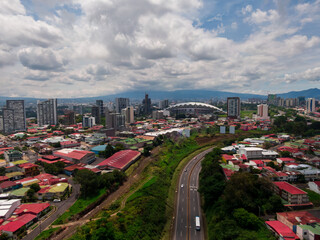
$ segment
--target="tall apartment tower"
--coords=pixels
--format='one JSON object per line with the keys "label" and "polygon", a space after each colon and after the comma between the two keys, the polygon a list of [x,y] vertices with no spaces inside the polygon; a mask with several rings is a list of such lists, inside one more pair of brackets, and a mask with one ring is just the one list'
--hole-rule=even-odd
{"label": "tall apartment tower", "polygon": [[275,94],[268,94],[267,103],[270,105],[277,105],[277,95]]}
{"label": "tall apartment tower", "polygon": [[116,113],[121,113],[121,110],[129,106],[129,98],[116,98],[115,101]]}
{"label": "tall apartment tower", "polygon": [[99,108],[100,116],[103,116],[104,114],[103,100],[96,100],[96,104]]}
{"label": "tall apartment tower", "polygon": [[228,118],[236,119],[240,119],[240,110],[241,112],[240,103],[240,98],[238,97],[228,97],[227,100],[227,114]]}
{"label": "tall apartment tower", "polygon": [[159,107],[160,109],[164,109],[168,107],[169,107],[169,100],[167,99],[163,100],[162,99],[159,103]]}
{"label": "tall apartment tower", "polygon": [[83,120],[82,125],[84,127],[88,127],[90,128],[95,125],[95,118],[93,117],[87,116],[83,116]]}
{"label": "tall apartment tower", "polygon": [[6,106],[3,110],[3,128],[4,133],[12,133],[18,131],[25,131],[26,129],[26,120],[25,111],[24,100],[7,100],[6,102]]}
{"label": "tall apartment tower", "polygon": [[306,105],[307,113],[314,112],[315,112],[315,98],[308,98],[306,102]]}
{"label": "tall apartment tower", "polygon": [[91,116],[95,118],[95,124],[99,124],[101,123],[100,110],[99,106],[94,106],[96,105],[92,106],[91,112]]}
{"label": "tall apartment tower", "polygon": [[144,114],[148,115],[149,114],[151,113],[151,100],[148,96],[148,94],[145,94],[145,97],[143,101],[142,102],[142,103],[144,107]]}
{"label": "tall apartment tower", "polygon": [[262,120],[266,120],[269,119],[268,112],[268,105],[266,104],[261,104],[257,106],[257,114],[258,118]]}
{"label": "tall apartment tower", "polygon": [[38,101],[37,104],[37,116],[38,124],[39,126],[50,125],[55,125],[58,123],[57,110],[57,99],[49,99],[45,101]]}
{"label": "tall apartment tower", "polygon": [[128,107],[124,109],[122,109],[122,115],[126,116],[125,117],[125,123],[127,124],[134,123],[134,110],[133,106],[129,106],[131,107]]}

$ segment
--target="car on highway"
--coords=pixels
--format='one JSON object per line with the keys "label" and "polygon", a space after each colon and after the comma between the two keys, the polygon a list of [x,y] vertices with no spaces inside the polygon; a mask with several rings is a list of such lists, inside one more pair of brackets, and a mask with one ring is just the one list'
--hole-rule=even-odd
{"label": "car on highway", "polygon": [[185,187],[184,186],[184,184],[181,184],[181,188]]}
{"label": "car on highway", "polygon": [[185,169],[184,172],[187,172],[187,169]]}

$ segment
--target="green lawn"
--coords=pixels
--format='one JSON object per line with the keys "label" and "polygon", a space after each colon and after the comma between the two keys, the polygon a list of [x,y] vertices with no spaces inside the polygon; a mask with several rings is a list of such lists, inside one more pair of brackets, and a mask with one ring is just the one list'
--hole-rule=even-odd
{"label": "green lawn", "polygon": [[242,110],[240,114],[241,119],[242,118],[245,118],[246,116],[250,118],[252,118],[252,114],[257,111],[255,110]]}
{"label": "green lawn", "polygon": [[316,207],[320,206],[320,195],[313,191],[308,189],[302,189],[308,193],[309,200],[313,203],[315,207]]}
{"label": "green lawn", "polygon": [[105,189],[100,189],[99,193],[95,196],[90,198],[85,198],[87,199],[80,198],[64,213],[58,218],[54,221],[52,225],[57,225],[65,223],[71,217],[81,212],[82,211],[91,204],[98,200],[105,192]]}
{"label": "green lawn", "polygon": [[34,240],[44,240],[49,238],[54,232],[59,230],[61,228],[52,228],[41,232],[41,234],[37,236]]}

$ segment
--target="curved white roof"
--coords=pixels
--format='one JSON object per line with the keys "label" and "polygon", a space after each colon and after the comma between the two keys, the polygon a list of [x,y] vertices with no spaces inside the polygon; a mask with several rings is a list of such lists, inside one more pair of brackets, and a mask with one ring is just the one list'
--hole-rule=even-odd
{"label": "curved white roof", "polygon": [[179,103],[175,105],[169,107],[166,109],[171,109],[181,107],[203,107],[213,109],[219,111],[224,112],[223,110],[219,108],[209,104],[198,102],[186,102],[184,103]]}

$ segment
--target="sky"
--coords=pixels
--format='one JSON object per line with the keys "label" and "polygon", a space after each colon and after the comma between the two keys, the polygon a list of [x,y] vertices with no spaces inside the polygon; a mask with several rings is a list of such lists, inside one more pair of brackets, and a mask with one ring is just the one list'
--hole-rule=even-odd
{"label": "sky", "polygon": [[0,96],[48,98],[88,97],[101,96],[135,90],[152,91],[157,90],[165,91],[199,89],[261,94],[278,93],[320,87],[320,0],[305,1],[301,0],[263,0],[259,1],[231,0],[225,1],[211,0],[21,0],[0,0]]}

